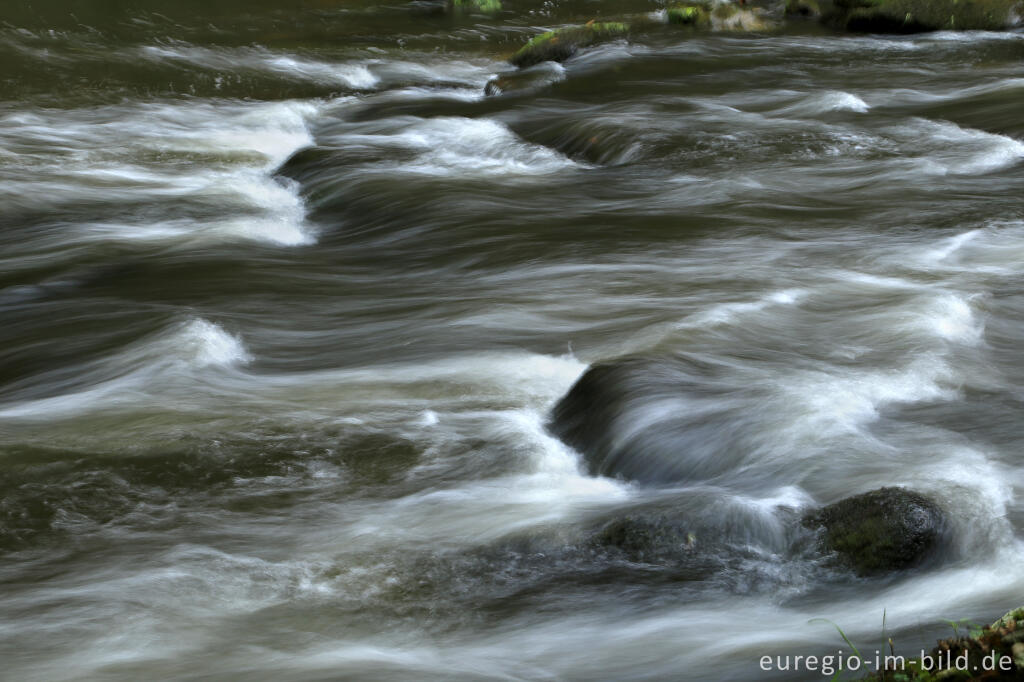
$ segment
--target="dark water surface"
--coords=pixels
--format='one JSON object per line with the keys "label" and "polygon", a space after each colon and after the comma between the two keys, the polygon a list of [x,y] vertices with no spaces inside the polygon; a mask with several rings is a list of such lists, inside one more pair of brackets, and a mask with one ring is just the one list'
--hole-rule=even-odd
{"label": "dark water surface", "polygon": [[[697,35],[654,29],[539,69],[550,85],[524,93],[484,98],[484,85],[535,29],[594,17],[597,3],[508,1],[505,15],[452,17],[427,2],[80,2],[6,2],[0,9],[0,673],[16,680],[265,679],[758,679],[761,654],[833,652],[842,643],[823,615],[872,652],[884,613],[904,654],[942,634],[940,618],[992,619],[1022,600],[1024,332],[1024,33],[945,33],[893,38],[831,34],[807,25],[772,33]],[[736,442],[711,480],[683,486],[645,486],[587,475],[579,457],[545,430],[549,409],[590,363],[627,354],[679,354],[714,368],[704,387],[720,417],[700,432],[701,443]],[[794,544],[792,519],[803,510],[884,485],[910,485],[940,502],[956,529],[956,544],[938,566],[889,579],[860,580],[834,572]],[[694,551],[652,561],[595,545],[594,530],[637,507],[670,509],[693,525]],[[640,429],[690,405],[658,404],[628,429]],[[620,11],[656,11],[656,3],[621,2]]]}

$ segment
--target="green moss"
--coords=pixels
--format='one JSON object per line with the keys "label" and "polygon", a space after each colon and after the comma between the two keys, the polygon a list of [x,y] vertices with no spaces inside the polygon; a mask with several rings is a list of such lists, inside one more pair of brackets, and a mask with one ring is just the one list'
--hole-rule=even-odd
{"label": "green moss", "polygon": [[1015,629],[1019,625],[1024,627],[1024,607],[1020,607],[1009,612],[992,624],[991,629],[996,630],[1003,628]]}
{"label": "green moss", "polygon": [[581,48],[626,35],[629,30],[629,24],[620,22],[593,22],[585,25],[568,27],[546,32],[531,39],[508,60],[513,64],[522,68],[545,61],[565,61]]}
{"label": "green moss", "polygon": [[502,4],[501,0],[452,0],[452,6],[455,11],[460,12],[469,12],[474,11],[486,14],[494,14],[502,11]]}
{"label": "green moss", "polygon": [[705,26],[710,25],[710,14],[706,7],[699,5],[680,5],[668,8],[667,13],[668,23],[692,26]]}
{"label": "green moss", "polygon": [[[1024,608],[1019,608],[1008,613],[988,627],[972,630],[969,636],[963,636],[958,632],[954,637],[937,641],[937,645],[926,655],[927,659],[909,658],[901,670],[875,671],[862,679],[884,681],[929,682],[967,680],[974,682],[991,682],[997,680],[1016,681],[1024,679],[1024,654],[1018,641],[1024,639]],[[1008,670],[1001,665],[995,671],[985,666],[1007,659],[1013,660]],[[960,662],[949,668],[942,667],[948,662],[958,661],[962,657],[966,660],[966,667]]]}
{"label": "green moss", "polygon": [[871,32],[902,33],[936,30],[998,30],[1010,27],[1013,16],[1024,8],[1022,0],[835,0],[836,13],[833,17],[833,22],[850,30]]}

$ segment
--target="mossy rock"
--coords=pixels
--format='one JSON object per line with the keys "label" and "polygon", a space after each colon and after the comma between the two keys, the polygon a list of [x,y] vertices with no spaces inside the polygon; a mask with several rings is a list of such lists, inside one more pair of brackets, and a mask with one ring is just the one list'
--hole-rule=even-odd
{"label": "mossy rock", "polygon": [[1001,30],[1012,27],[1024,9],[1024,3],[1019,0],[836,0],[834,13],[831,22],[851,31],[885,33],[908,33],[938,30]]}
{"label": "mossy rock", "polygon": [[806,526],[824,528],[824,546],[834,552],[860,576],[874,576],[919,565],[932,555],[947,537],[945,516],[936,504],[921,494],[901,488],[887,487],[844,499],[803,518]]}
{"label": "mossy rock", "polygon": [[501,0],[450,0],[452,10],[457,13],[467,13],[474,12],[486,14],[496,14],[502,11],[503,8]]}
{"label": "mossy rock", "polygon": [[816,18],[822,15],[819,3],[815,0],[787,0],[785,7],[785,15],[789,17],[793,17]]}
{"label": "mossy rock", "polygon": [[995,622],[991,626],[991,630],[1007,629],[1014,630],[1020,627],[1024,627],[1024,607],[1020,607],[1009,612]]}
{"label": "mossy rock", "polygon": [[667,18],[669,23],[697,27],[703,27],[710,26],[711,22],[710,12],[707,6],[695,4],[673,6],[667,9]]}
{"label": "mossy rock", "polygon": [[762,11],[756,8],[750,9],[743,8],[731,3],[722,3],[714,6],[710,13],[712,29],[719,31],[766,31],[769,27]]}
{"label": "mossy rock", "polygon": [[546,32],[534,37],[515,53],[509,60],[513,65],[523,68],[546,61],[562,62],[573,56],[579,49],[624,36],[628,33],[630,25],[622,22],[591,22],[585,25],[571,26]]}

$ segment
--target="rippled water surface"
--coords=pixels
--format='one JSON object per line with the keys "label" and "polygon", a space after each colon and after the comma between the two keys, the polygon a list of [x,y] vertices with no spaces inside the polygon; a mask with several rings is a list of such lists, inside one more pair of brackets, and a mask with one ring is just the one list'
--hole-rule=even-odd
{"label": "rippled water surface", "polygon": [[[943,632],[942,617],[992,621],[1022,596],[1024,317],[1024,33],[966,33],[889,37],[835,34],[799,23],[771,33],[690,33],[653,29],[538,68],[540,87],[485,98],[485,83],[512,70],[503,59],[538,29],[609,13],[609,3],[510,1],[501,16],[451,15],[426,2],[82,2],[41,1],[0,7],[0,654],[10,679],[677,679],[758,679],[761,654],[833,652],[842,640],[814,617],[835,619],[855,642],[878,640],[883,609],[897,645],[913,653]],[[695,398],[644,402],[613,428],[623,439],[681,413],[697,415],[678,445],[705,458],[700,482],[651,486],[593,475],[546,427],[550,409],[591,363],[626,355],[687,358]],[[941,503],[957,533],[940,564],[891,578],[854,579],[801,550],[792,521],[802,511],[885,485],[910,485]],[[639,559],[593,543],[602,525],[638,509],[661,509],[685,520],[696,546],[678,556]],[[655,12],[657,3],[620,2],[621,11]]]}

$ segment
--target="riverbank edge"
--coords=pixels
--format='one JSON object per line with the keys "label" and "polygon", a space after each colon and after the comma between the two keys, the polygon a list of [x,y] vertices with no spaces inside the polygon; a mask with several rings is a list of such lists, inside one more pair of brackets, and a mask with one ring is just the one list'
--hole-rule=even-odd
{"label": "riverbank edge", "polygon": [[[959,682],[1024,679],[1024,605],[1010,611],[989,625],[981,626],[963,621],[949,623],[954,632],[954,637],[939,640],[934,648],[926,656],[900,661],[889,639],[893,658],[885,670],[873,672],[861,679],[897,682],[941,682],[954,681]],[[961,636],[959,628],[963,628],[968,632]]]}

